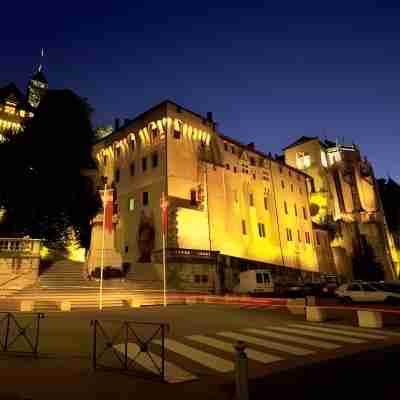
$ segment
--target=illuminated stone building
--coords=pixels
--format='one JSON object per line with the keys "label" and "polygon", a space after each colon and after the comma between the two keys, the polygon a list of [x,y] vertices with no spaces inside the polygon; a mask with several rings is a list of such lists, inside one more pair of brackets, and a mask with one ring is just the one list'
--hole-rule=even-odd
{"label": "illuminated stone building", "polygon": [[283,150],[286,163],[303,171],[313,178],[313,186],[310,196],[310,208],[312,216],[312,220],[320,226],[332,232],[331,245],[338,273],[349,278],[353,278],[352,261],[356,254],[365,251],[366,245],[371,247],[377,262],[383,267],[385,279],[392,279],[399,276],[399,264],[393,240],[388,230],[372,166],[367,159],[362,157],[359,148],[355,145],[345,145],[321,140],[317,137],[303,137]]}
{"label": "illuminated stone building", "polygon": [[[312,220],[309,200],[313,186],[312,178],[296,167],[296,163],[285,162],[257,150],[253,143],[243,144],[218,132],[210,112],[206,117],[190,111],[170,101],[166,101],[140,115],[98,142],[93,148],[99,171],[98,187],[102,187],[100,177],[106,177],[108,184],[114,188],[115,248],[122,256],[122,261],[130,264],[133,269],[140,264],[159,267],[162,261],[162,218],[160,200],[164,191],[168,200],[168,222],[166,239],[169,287],[219,291],[222,287],[229,290],[237,283],[239,272],[249,268],[269,268],[275,274],[297,277],[300,271],[305,278],[322,273],[334,273],[336,269],[330,243],[330,233],[321,222]],[[100,224],[92,232],[92,242],[89,256],[101,250]]]}
{"label": "illuminated stone building", "polygon": [[25,97],[13,82],[3,87],[0,87],[0,141],[2,137],[1,134],[7,131],[16,133],[22,129],[26,120],[34,115],[34,109],[38,106],[41,99],[45,93],[48,87],[48,83],[42,71],[42,67],[41,64],[28,83],[27,92]]}

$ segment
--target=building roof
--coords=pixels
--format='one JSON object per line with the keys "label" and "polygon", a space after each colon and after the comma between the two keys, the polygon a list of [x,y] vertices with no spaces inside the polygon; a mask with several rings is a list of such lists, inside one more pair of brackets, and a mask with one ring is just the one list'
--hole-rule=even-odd
{"label": "building roof", "polygon": [[313,137],[303,136],[299,138],[299,139],[285,147],[283,150],[284,151],[290,148],[295,147],[302,144],[306,143],[313,140],[319,140],[319,138],[317,137]]}
{"label": "building roof", "polygon": [[6,99],[10,99],[14,97],[17,101],[18,103],[22,103],[25,102],[25,98],[21,91],[20,91],[14,83],[10,83],[10,84],[0,88],[0,102],[2,102],[6,100]]}
{"label": "building roof", "polygon": [[35,80],[43,83],[48,84],[48,82],[43,73],[42,70],[39,70],[33,75],[32,80]]}
{"label": "building roof", "polygon": [[[284,163],[284,158],[285,157],[281,156],[275,159],[269,153],[268,155],[260,151],[255,148],[254,143],[245,144],[239,141],[221,133],[216,131],[217,135],[222,139],[231,143],[243,149],[256,154],[264,158],[266,158],[279,163],[288,168],[306,177],[310,178],[310,176],[302,171],[289,165]],[[134,118],[129,120],[129,124],[135,121],[141,120],[146,114],[151,112],[155,110],[164,105],[171,104],[177,107],[202,119],[207,119],[207,117],[200,114],[192,111],[170,100],[164,100],[164,101],[152,107],[148,110],[140,114]],[[98,144],[102,142],[107,142],[111,140],[121,132],[127,125],[123,125],[116,131],[96,141],[94,145]]]}

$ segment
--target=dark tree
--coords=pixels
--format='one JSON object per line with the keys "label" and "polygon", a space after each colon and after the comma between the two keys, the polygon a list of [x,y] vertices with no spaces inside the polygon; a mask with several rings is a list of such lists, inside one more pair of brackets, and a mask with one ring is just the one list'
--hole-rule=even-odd
{"label": "dark tree", "polygon": [[369,244],[366,239],[362,234],[361,237],[361,246],[357,246],[353,247],[356,249],[353,259],[353,268],[354,278],[358,280],[373,281],[379,281],[384,279],[384,271],[382,266],[376,259],[373,248]]}
{"label": "dark tree", "polygon": [[68,231],[72,226],[82,246],[88,248],[90,237],[90,221],[100,209],[100,200],[95,191],[91,179],[82,172],[95,169],[95,164],[91,154],[91,148],[95,136],[91,123],[91,109],[87,102],[69,90],[48,91],[41,102],[33,117],[28,123],[24,131],[9,138],[0,147],[0,205],[6,209],[5,217],[0,227],[2,233],[26,234],[36,238],[44,238],[50,247],[63,247],[68,235]]}
{"label": "dark tree", "polygon": [[390,178],[388,180],[382,179],[377,180],[379,191],[382,201],[383,207],[389,230],[396,237],[400,237],[400,185]]}

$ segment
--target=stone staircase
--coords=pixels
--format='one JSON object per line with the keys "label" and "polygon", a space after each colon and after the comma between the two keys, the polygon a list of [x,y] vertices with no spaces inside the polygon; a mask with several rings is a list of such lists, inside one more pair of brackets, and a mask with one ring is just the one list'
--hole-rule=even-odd
{"label": "stone staircase", "polygon": [[[38,281],[34,286],[14,292],[5,299],[0,300],[0,311],[17,311],[24,300],[34,302],[34,311],[59,311],[61,302],[70,301],[73,310],[93,310],[99,308],[99,294],[100,282],[96,280],[88,280],[84,274],[85,264],[65,259],[61,259],[50,266],[41,274]],[[150,264],[146,264],[132,270],[126,279],[103,280],[103,308],[118,307],[125,307],[128,300],[134,298],[140,300],[142,305],[162,304],[162,282],[159,277],[152,269],[146,270]]]}

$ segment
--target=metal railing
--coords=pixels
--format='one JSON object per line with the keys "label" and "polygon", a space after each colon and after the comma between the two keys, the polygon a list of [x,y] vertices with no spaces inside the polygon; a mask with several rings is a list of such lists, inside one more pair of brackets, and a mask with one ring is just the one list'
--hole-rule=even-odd
{"label": "metal railing", "polygon": [[40,331],[40,320],[45,317],[43,313],[23,314],[16,315],[8,312],[0,312],[0,352],[11,353],[23,353],[32,354],[36,359],[38,356],[39,341]]}
{"label": "metal railing", "polygon": [[158,376],[163,381],[165,381],[165,338],[169,331],[169,325],[165,323],[153,323],[126,321],[104,320],[92,320],[91,325],[93,329],[92,365],[95,370],[100,367],[128,371],[142,372],[147,375],[149,370],[152,372],[151,376]]}

